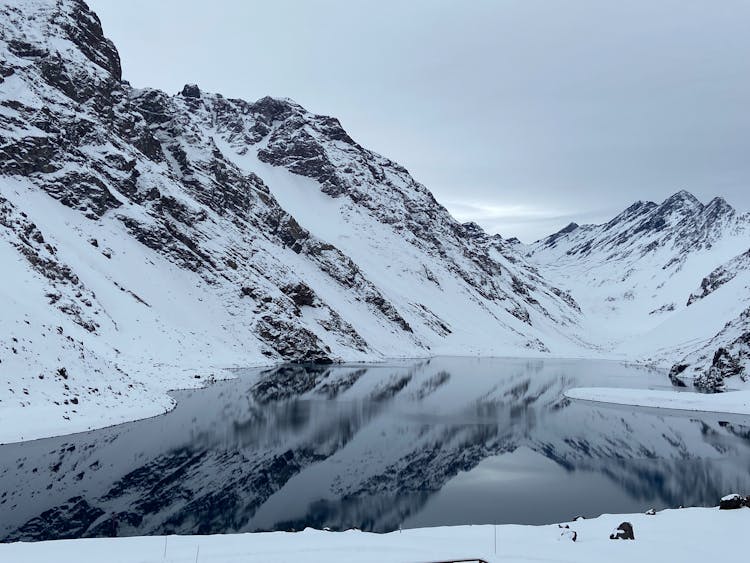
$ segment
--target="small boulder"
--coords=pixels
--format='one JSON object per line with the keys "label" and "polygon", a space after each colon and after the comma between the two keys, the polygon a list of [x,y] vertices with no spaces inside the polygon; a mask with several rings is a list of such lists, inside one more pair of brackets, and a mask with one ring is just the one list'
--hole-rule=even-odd
{"label": "small boulder", "polygon": [[721,498],[719,508],[723,510],[739,509],[746,505],[745,498],[738,494],[734,493]]}
{"label": "small boulder", "polygon": [[631,523],[627,522],[622,522],[613,532],[610,536],[610,539],[614,540],[617,539],[630,540],[634,540],[634,536],[633,527]]}
{"label": "small boulder", "polygon": [[646,515],[650,515],[651,516],[656,515],[656,513],[655,509],[651,508],[645,512]]}
{"label": "small boulder", "polygon": [[292,299],[292,300],[297,307],[308,306],[313,307],[315,306],[316,296],[314,291],[310,287],[300,281],[299,283],[287,285],[281,288],[282,292]]}

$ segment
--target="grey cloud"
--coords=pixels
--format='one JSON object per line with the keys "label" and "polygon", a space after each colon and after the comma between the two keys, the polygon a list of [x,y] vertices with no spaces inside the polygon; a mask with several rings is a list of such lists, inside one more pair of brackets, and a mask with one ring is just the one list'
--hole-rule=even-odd
{"label": "grey cloud", "polygon": [[660,0],[550,2],[542,0],[453,1],[339,0],[302,1],[188,0],[89,0],[122,53],[125,76],[136,86],[156,86],[175,93],[188,81],[229,96],[256,99],[267,94],[294,98],[311,110],[337,116],[357,141],[402,163],[443,202],[483,202],[483,206],[538,210],[538,215],[495,218],[478,214],[473,217],[488,230],[501,229],[501,235],[536,238],[603,209],[620,210],[636,199],[661,200],[679,189],[688,189],[704,200],[720,194],[740,209],[750,208],[750,33],[750,3],[743,0],[706,1]]}

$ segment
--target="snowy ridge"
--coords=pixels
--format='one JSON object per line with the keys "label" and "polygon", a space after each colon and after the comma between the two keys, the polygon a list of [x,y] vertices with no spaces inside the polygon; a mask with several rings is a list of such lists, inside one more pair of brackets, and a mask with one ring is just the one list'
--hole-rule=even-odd
{"label": "snowy ridge", "polygon": [[[579,307],[569,295],[549,284],[505,240],[454,220],[404,168],[356,144],[333,118],[315,115],[289,100],[265,98],[253,103],[208,94],[189,84],[176,96],[152,89],[135,89],[122,80],[118,52],[103,33],[98,19],[81,0],[0,0],[0,248],[7,282],[0,289],[0,376],[5,390],[0,397],[0,418],[17,418],[25,439],[164,412],[173,404],[165,389],[198,385],[208,376],[221,377],[214,367],[290,360],[320,362],[453,353],[471,354],[576,353],[581,345],[566,335],[579,321]],[[51,414],[43,419],[32,415],[38,408]]]}
{"label": "snowy ridge", "polygon": [[[605,224],[580,226],[574,223],[562,230],[525,248],[526,255],[552,283],[569,291],[581,305],[583,313],[583,336],[609,354],[638,361],[650,361],[673,369],[673,375],[694,376],[698,385],[707,389],[717,389],[723,386],[707,383],[740,374],[747,364],[747,351],[742,345],[748,338],[744,312],[750,304],[750,283],[748,249],[750,245],[750,216],[738,213],[720,197],[704,205],[688,192],[680,191],[661,203],[638,202]],[[721,360],[714,365],[713,356],[725,348],[721,354],[729,368],[724,368]],[[716,369],[724,370],[717,380]]]}

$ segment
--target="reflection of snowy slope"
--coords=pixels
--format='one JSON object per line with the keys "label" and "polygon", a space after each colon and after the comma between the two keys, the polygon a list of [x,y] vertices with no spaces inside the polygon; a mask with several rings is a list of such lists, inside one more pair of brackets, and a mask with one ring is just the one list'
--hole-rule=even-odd
{"label": "reflection of snowy slope", "polygon": [[[712,502],[723,492],[750,486],[746,469],[750,445],[746,428],[709,420],[703,422],[680,416],[658,416],[650,412],[588,407],[562,399],[563,390],[573,385],[648,386],[659,377],[621,366],[591,362],[438,359],[361,368],[316,368],[291,378],[277,370],[253,374],[242,380],[216,384],[206,390],[182,393],[178,409],[168,416],[67,439],[61,438],[3,447],[0,480],[5,492],[2,537],[25,538],[72,535],[105,535],[116,513],[120,534],[298,528],[306,525],[392,529],[416,515],[455,477],[468,475],[485,460],[523,448],[537,452],[571,475],[582,472],[605,477],[600,482],[627,498],[665,505]],[[303,386],[285,389],[277,383],[286,379],[290,385],[305,381]],[[326,399],[333,388],[340,390],[335,401]]]}

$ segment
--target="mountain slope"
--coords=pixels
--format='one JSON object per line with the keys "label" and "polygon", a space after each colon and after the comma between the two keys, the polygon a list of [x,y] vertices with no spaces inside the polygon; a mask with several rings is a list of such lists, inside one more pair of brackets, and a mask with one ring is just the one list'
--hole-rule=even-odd
{"label": "mountain slope", "polygon": [[[750,245],[750,216],[738,213],[720,197],[704,205],[688,192],[680,191],[661,203],[638,202],[604,225],[572,225],[525,248],[527,255],[553,283],[569,290],[582,305],[584,333],[603,349],[633,360],[646,359],[669,367],[676,363],[674,374],[692,375],[703,388],[717,388],[714,384],[708,385],[705,376],[711,368],[714,354],[722,347],[740,348],[747,331],[744,312],[750,304],[750,283],[748,249]],[[736,362],[746,363],[747,351],[737,349],[733,361],[733,375],[741,374]]]}
{"label": "mountain slope", "polygon": [[169,388],[196,385],[209,367],[285,360],[321,362],[446,353],[517,354],[521,351],[566,353],[579,347],[562,334],[579,320],[578,306],[570,296],[547,283],[503,238],[487,235],[474,225],[457,223],[404,168],[356,144],[333,118],[315,115],[289,100],[267,98],[251,103],[202,92],[191,84],[174,96],[154,89],[135,89],[122,79],[118,52],[102,31],[99,20],[81,0],[1,0],[0,5],[0,249],[7,281],[0,289],[0,372],[7,389],[0,397],[0,416],[31,419],[26,437],[87,427],[92,417],[100,424],[161,412],[172,403],[162,392]]}

